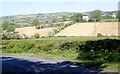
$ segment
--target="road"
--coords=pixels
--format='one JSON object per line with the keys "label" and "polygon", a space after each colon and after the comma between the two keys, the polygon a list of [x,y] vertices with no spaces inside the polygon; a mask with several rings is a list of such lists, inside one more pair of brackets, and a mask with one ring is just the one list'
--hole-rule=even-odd
{"label": "road", "polygon": [[82,66],[78,65],[71,64],[71,63],[64,60],[56,59],[51,59],[39,58],[24,56],[25,57],[21,56],[1,56],[0,58],[3,58],[1,59],[2,61],[2,74],[22,74],[20,73],[28,74],[26,73],[33,74],[31,73],[36,74],[89,74],[87,73],[92,74],[97,74],[101,72],[99,71],[94,69],[94,70],[89,68],[85,68],[82,64]]}

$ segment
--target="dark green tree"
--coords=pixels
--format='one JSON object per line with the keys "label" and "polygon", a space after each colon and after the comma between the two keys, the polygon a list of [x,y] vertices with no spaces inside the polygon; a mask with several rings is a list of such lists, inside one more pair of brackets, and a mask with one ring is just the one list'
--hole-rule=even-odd
{"label": "dark green tree", "polygon": [[2,25],[2,29],[4,30],[8,29],[6,28],[11,24],[7,21],[4,21]]}
{"label": "dark green tree", "polygon": [[81,13],[76,13],[75,15],[74,13],[74,17],[73,21],[76,22],[82,22],[83,21],[83,17]]}
{"label": "dark green tree", "polygon": [[62,19],[62,21],[66,21],[67,16],[63,16]]}
{"label": "dark green tree", "polygon": [[91,16],[93,21],[101,21],[102,19],[102,11],[100,10],[95,10],[91,12]]}
{"label": "dark green tree", "polygon": [[39,20],[38,19],[34,19],[36,20],[33,20],[32,25],[35,26],[39,26],[40,24]]}
{"label": "dark green tree", "polygon": [[120,23],[120,10],[119,10],[116,15],[116,17]]}
{"label": "dark green tree", "polygon": [[15,30],[15,26],[13,25],[9,25],[7,28],[7,32],[14,32]]}

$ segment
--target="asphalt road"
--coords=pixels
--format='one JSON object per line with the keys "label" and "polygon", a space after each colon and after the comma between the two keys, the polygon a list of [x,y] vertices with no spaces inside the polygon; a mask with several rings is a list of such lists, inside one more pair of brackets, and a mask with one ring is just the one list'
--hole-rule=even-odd
{"label": "asphalt road", "polygon": [[2,74],[22,74],[20,73],[28,74],[26,73],[33,74],[31,73],[36,74],[96,74],[100,73],[100,71],[91,69],[89,68],[85,68],[84,66],[76,65],[63,61],[65,60],[56,59],[52,60],[54,59],[45,59],[41,58],[41,59],[30,57],[10,56],[1,56],[0,58],[3,58],[1,59],[2,61]]}

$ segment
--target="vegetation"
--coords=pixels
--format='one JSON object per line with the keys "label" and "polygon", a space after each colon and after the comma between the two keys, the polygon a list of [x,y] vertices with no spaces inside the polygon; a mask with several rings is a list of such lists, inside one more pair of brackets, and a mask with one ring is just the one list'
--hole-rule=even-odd
{"label": "vegetation", "polygon": [[40,36],[37,32],[36,34],[34,34],[33,38],[40,38]]}
{"label": "vegetation", "polygon": [[66,17],[68,16],[63,16],[62,19],[63,22],[66,21]]}
{"label": "vegetation", "polygon": [[7,32],[14,32],[15,28],[15,24],[7,21],[4,21],[2,24],[2,28],[3,30],[7,30]]}
{"label": "vegetation", "polygon": [[99,10],[95,10],[91,12],[91,16],[93,21],[101,21],[102,17],[102,12]]}
{"label": "vegetation", "polygon": [[2,37],[1,36],[2,40],[4,40],[17,39],[27,39],[28,38],[25,34],[21,34],[21,35],[17,33],[13,32],[8,32],[10,33],[4,33],[0,34]]}
{"label": "vegetation", "polygon": [[[80,59],[91,60],[89,59],[94,60],[101,59],[105,61],[110,61],[111,59],[111,58],[102,59],[105,58],[104,55],[100,55],[103,53],[105,53],[106,58],[108,56],[108,57],[112,56],[111,54],[114,54],[114,56],[113,55],[112,61],[116,61],[116,60],[120,59],[120,57],[114,57],[120,55],[119,54],[115,54],[115,53],[119,52],[120,50],[119,51],[120,46],[119,42],[120,40],[114,39],[105,39],[103,40],[87,41],[68,41],[68,40],[63,41],[59,40],[61,41],[53,40],[55,41],[51,40],[53,41],[49,40],[18,40],[12,41],[14,40],[10,41],[3,41],[3,45],[6,46],[4,50],[3,48],[3,51],[11,53],[19,53],[26,52],[26,53],[28,52],[33,53],[31,52],[38,53],[41,51],[51,52],[49,51],[53,50],[52,51],[56,50],[54,51],[59,51],[61,52],[65,50],[66,51],[71,50],[69,51],[73,51],[76,53],[80,53],[79,55],[81,57],[79,57]],[[76,50],[77,52],[75,52]],[[81,55],[81,51],[82,53]],[[108,55],[109,53],[110,55]],[[98,59],[97,57],[98,55]],[[89,53],[91,54],[88,54]]]}
{"label": "vegetation", "polygon": [[7,28],[7,32],[14,32],[15,30],[15,26],[13,25],[9,25]]}
{"label": "vegetation", "polygon": [[120,23],[120,9],[117,14],[117,18]]}
{"label": "vegetation", "polygon": [[34,27],[35,25],[38,30],[40,23],[38,19],[34,19],[36,20],[33,20],[32,24]]}
{"label": "vegetation", "polygon": [[83,21],[82,16],[82,14],[81,13],[78,13],[74,14],[74,20],[72,21],[77,22],[82,22]]}
{"label": "vegetation", "polygon": [[[14,53],[20,54],[24,53],[38,55],[44,56],[48,56],[55,57],[55,56],[60,57],[70,58],[72,57],[74,59],[88,61],[97,62],[101,62],[102,60],[102,63],[107,64],[111,66],[111,63],[115,63],[113,65],[119,62],[120,58],[120,40],[116,37],[117,38],[112,37],[108,39],[105,38],[107,37],[79,37],[75,39],[75,37],[57,37],[52,37],[48,38],[43,38],[35,40],[31,39],[23,40],[3,40],[2,43],[2,52],[5,53],[11,53],[16,54]],[[116,68],[118,67],[117,65]]]}
{"label": "vegetation", "polygon": [[7,28],[10,24],[8,21],[4,21],[2,25],[3,30],[6,30]]}
{"label": "vegetation", "polygon": [[118,19],[103,19],[100,21],[105,22],[118,22]]}

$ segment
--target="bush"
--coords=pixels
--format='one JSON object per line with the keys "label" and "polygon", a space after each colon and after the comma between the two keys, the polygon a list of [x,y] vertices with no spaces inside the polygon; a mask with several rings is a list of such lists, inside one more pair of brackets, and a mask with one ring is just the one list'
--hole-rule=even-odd
{"label": "bush", "polygon": [[15,31],[15,26],[13,25],[9,25],[7,28],[7,32],[11,32]]}
{"label": "bush", "polygon": [[34,34],[33,38],[40,38],[40,36],[37,32],[36,34]]}
{"label": "bush", "polygon": [[1,34],[2,38],[2,40],[3,40],[16,39],[27,39],[28,37],[26,35],[22,34],[15,33],[11,32],[12,33],[3,33]]}
{"label": "bush", "polygon": [[[120,61],[120,40],[114,39],[104,39],[104,40],[88,41],[65,41],[57,40],[59,41],[55,40],[56,41],[52,40],[20,40],[12,41],[14,40],[8,41],[4,41],[2,42],[2,46],[4,46],[4,50],[2,51],[9,53],[24,53],[22,52],[29,53],[27,52],[32,53],[38,53],[36,54],[44,52],[48,54],[53,54],[53,55],[57,54],[66,56],[75,55],[77,59],[79,59],[94,61],[99,61],[112,62],[116,62]],[[77,54],[79,55],[76,55]]]}
{"label": "bush", "polygon": [[8,29],[6,28],[11,24],[7,21],[4,21],[2,25],[2,29],[4,30]]}
{"label": "bush", "polygon": [[118,62],[120,59],[120,52],[119,54],[120,50],[120,40],[112,39],[106,39],[104,40],[90,41],[85,42],[85,44],[80,46],[79,54],[78,59],[91,60],[95,61],[98,60],[109,62]]}
{"label": "bush", "polygon": [[68,42],[64,42],[60,44],[59,45],[59,49],[62,50],[68,50],[72,49],[76,50],[79,49],[80,42],[72,41],[66,41]]}
{"label": "bush", "polygon": [[104,36],[100,33],[98,33],[97,36],[99,37]]}

